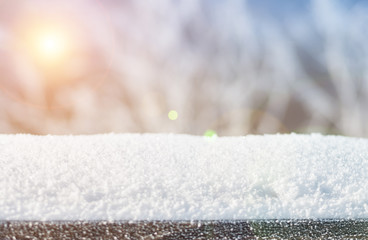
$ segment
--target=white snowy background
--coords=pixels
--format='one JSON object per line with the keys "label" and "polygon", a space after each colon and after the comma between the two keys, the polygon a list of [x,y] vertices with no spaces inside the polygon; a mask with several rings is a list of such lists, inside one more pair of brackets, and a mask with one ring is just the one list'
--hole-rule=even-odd
{"label": "white snowy background", "polygon": [[[133,0],[79,1],[14,0],[0,2],[0,133],[65,134],[85,134],[109,132],[168,132],[201,135],[208,129],[213,129],[220,135],[241,135],[253,133],[299,132],[303,133],[316,132],[354,136],[367,136],[368,64],[367,30],[368,22],[366,1],[322,1],[318,0],[304,1],[235,0],[229,1],[166,0],[156,1]],[[70,41],[62,60],[53,65],[45,60],[41,61],[32,47],[28,36],[37,31],[41,24],[59,31],[60,25],[65,31],[60,30]],[[170,110],[177,110],[178,118],[173,121],[167,117]]]}

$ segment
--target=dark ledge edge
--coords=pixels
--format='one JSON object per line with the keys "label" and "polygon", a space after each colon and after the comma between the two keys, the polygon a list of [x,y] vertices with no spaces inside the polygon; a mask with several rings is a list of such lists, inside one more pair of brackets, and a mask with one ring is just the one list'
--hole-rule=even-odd
{"label": "dark ledge edge", "polygon": [[260,239],[324,239],[328,238],[341,239],[351,238],[354,239],[368,239],[368,219],[263,219],[261,220],[154,220],[126,221],[18,221],[0,221],[0,239],[80,239],[84,238],[93,239]]}

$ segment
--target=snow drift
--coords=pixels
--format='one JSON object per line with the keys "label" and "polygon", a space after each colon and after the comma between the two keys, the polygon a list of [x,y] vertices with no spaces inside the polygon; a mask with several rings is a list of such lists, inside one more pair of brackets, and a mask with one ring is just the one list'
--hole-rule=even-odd
{"label": "snow drift", "polygon": [[105,134],[107,135],[72,136],[0,135],[0,220],[188,220],[312,218],[368,218],[368,140],[338,136],[306,135],[276,135],[211,138],[185,135],[155,134]]}

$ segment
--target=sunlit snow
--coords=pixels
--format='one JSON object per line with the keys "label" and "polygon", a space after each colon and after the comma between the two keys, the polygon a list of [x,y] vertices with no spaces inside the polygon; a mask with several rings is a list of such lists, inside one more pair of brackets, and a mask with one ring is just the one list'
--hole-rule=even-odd
{"label": "sunlit snow", "polygon": [[104,134],[106,135],[71,136],[0,135],[0,220],[7,220],[213,220],[226,219],[345,218],[368,218],[368,140],[338,136],[306,135],[275,135],[235,137],[207,137],[165,134]]}

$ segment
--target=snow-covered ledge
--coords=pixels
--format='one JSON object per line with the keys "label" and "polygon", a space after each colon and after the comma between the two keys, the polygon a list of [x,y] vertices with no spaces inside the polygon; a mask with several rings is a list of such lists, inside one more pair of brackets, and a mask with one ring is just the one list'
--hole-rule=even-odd
{"label": "snow-covered ledge", "polygon": [[275,135],[213,138],[184,135],[162,134],[104,134],[106,135],[71,136],[0,135],[0,220],[206,220],[312,218],[368,218],[368,140],[338,136],[306,135]]}

